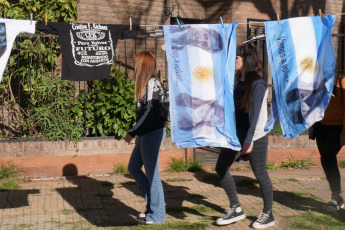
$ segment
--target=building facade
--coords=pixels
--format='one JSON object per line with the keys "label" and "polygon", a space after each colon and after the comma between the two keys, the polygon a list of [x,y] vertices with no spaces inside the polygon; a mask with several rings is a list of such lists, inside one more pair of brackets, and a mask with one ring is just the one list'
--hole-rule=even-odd
{"label": "building facade", "polygon": [[[140,25],[140,33],[148,36],[139,39],[124,41],[120,41],[117,48],[117,59],[127,65],[121,65],[129,68],[124,70],[130,75],[132,74],[133,57],[135,53],[144,50],[148,50],[155,54],[158,64],[158,70],[160,70],[163,77],[167,77],[167,72],[164,47],[164,40],[161,34],[157,36],[154,35],[161,33],[162,25],[176,24],[176,18],[180,18],[185,24],[202,23],[221,23],[220,15],[224,23],[240,22],[237,28],[237,41],[238,45],[249,38],[252,35],[264,33],[264,26],[262,22],[266,20],[277,20],[278,15],[280,19],[285,19],[293,17],[318,15],[320,10],[325,14],[338,14],[336,23],[334,27],[333,34],[344,33],[345,15],[341,15],[345,10],[345,5],[343,0],[229,0],[225,1],[213,0],[120,0],[113,1],[107,0],[80,0],[77,7],[78,11],[78,22],[87,23],[129,24],[131,19],[133,23]],[[337,54],[337,69],[342,71],[344,64],[344,41],[343,37],[334,37],[334,44]],[[264,46],[261,46],[262,52],[264,52]]]}

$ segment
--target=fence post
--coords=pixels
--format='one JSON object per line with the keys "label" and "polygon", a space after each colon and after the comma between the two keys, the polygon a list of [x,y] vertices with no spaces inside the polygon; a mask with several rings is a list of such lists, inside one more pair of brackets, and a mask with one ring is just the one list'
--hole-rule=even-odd
{"label": "fence post", "polygon": [[186,147],[185,149],[185,162],[186,168],[188,165],[188,152]]}

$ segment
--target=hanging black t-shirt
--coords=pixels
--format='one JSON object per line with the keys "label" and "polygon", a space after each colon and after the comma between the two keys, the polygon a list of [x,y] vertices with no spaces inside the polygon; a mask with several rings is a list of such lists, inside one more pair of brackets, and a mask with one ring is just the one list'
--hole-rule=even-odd
{"label": "hanging black t-shirt", "polygon": [[95,24],[97,23],[68,23],[48,22],[46,26],[43,21],[38,21],[36,29],[45,33],[58,35],[62,52],[62,80],[84,81],[95,80],[109,77],[112,63],[114,58],[116,45],[119,39],[128,38],[135,38],[136,34],[135,30],[129,31],[129,25]]}

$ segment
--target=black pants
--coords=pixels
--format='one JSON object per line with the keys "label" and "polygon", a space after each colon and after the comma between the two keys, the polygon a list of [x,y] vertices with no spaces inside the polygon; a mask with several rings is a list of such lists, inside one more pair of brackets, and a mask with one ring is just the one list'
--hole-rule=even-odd
{"label": "black pants", "polygon": [[334,193],[341,193],[341,179],[340,174],[337,163],[337,155],[341,148],[340,143],[340,137],[343,127],[342,125],[323,125],[319,123],[314,124],[314,129],[316,140],[317,146],[321,156],[321,163],[327,179],[331,190]]}
{"label": "black pants", "polygon": [[[267,172],[266,165],[267,159],[268,139],[268,135],[265,136],[255,141],[254,140],[253,151],[248,155],[249,161],[255,176],[259,183],[264,202],[264,212],[270,211],[272,210],[273,194],[273,189],[271,181]],[[222,186],[227,194],[230,201],[230,206],[232,207],[239,204],[236,188],[236,184],[229,170],[231,166],[240,154],[241,153],[230,149],[222,149],[217,161],[216,167],[216,171],[219,178]],[[238,133],[239,138],[241,143],[242,144],[240,135],[242,134]]]}

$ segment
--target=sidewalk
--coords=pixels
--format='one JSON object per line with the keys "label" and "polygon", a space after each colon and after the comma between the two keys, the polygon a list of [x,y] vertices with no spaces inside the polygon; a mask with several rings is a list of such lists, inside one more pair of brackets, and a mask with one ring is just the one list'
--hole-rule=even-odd
{"label": "sidewalk", "polygon": [[[43,179],[19,183],[23,187],[18,191],[0,192],[0,229],[89,229],[149,229],[154,226],[136,225],[139,212],[145,211],[145,202],[139,195],[139,191],[133,179],[127,176],[113,175],[109,176]],[[263,205],[260,191],[257,182],[253,183],[254,176],[251,170],[231,171],[237,183],[239,198],[247,218],[234,224],[223,227],[214,226],[215,219],[223,215],[223,209],[227,207],[229,203],[224,190],[217,185],[218,181],[215,172],[201,173],[161,173],[161,178],[163,182],[167,207],[167,223],[160,225],[161,229],[166,229],[178,226],[182,227],[187,223],[190,229],[251,229],[250,224],[258,215],[262,209]],[[288,225],[290,220],[284,217],[295,215],[299,216],[309,210],[318,213],[324,213],[321,209],[321,205],[329,200],[330,196],[329,187],[322,169],[316,168],[308,170],[269,170],[274,188],[274,202],[273,207],[276,225],[268,229],[289,229]],[[341,209],[337,214],[328,214],[339,221],[345,222],[345,211]],[[345,169],[341,169],[341,174],[345,176]],[[345,181],[343,180],[343,191],[344,189]],[[316,225],[315,229],[322,229]]]}

